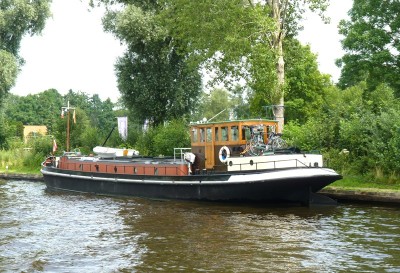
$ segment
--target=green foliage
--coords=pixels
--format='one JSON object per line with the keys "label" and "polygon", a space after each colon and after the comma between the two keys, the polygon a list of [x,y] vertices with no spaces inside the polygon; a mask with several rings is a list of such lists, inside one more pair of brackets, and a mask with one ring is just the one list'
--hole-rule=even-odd
{"label": "green foliage", "polygon": [[1,151],[0,149],[0,165],[1,169],[5,170],[8,165],[8,167],[9,171],[10,170],[14,169],[20,166],[22,166],[22,161],[20,160],[24,157],[25,151],[19,149],[11,150],[6,150],[2,149]]}
{"label": "green foliage", "polygon": [[3,147],[13,142],[15,137],[22,140],[23,130],[23,124],[28,125],[46,125],[48,129],[48,134],[55,136],[60,151],[65,150],[66,138],[66,114],[64,119],[60,118],[61,107],[66,106],[68,101],[70,101],[70,106],[76,108],[76,123],[73,122],[73,111],[70,112],[70,132],[71,148],[79,147],[88,152],[95,146],[102,144],[108,134],[116,123],[116,115],[113,110],[114,104],[108,99],[102,103],[98,95],[90,96],[82,92],[73,92],[71,89],[66,96],[61,96],[56,89],[50,89],[43,92],[33,95],[22,97],[10,94],[5,101],[4,114],[0,116],[4,118],[4,125],[0,127],[0,137],[4,133],[4,141],[8,138],[11,142],[4,142]]}
{"label": "green foliage", "polygon": [[[301,27],[299,23],[307,6],[310,10],[323,12],[326,8],[328,1],[323,0],[299,1],[290,0],[280,1],[260,1],[222,0],[216,1],[210,0],[200,1],[174,0],[169,2],[163,13],[167,25],[172,30],[173,36],[183,42],[176,44],[194,66],[200,66],[216,73],[215,80],[224,82],[225,86],[232,87],[231,83],[241,79],[245,80],[248,86],[253,90],[252,113],[261,113],[264,105],[283,103],[284,89],[283,83],[285,78],[285,62],[283,58],[282,43],[286,36],[293,37]],[[319,89],[315,88],[311,91]]]}
{"label": "green foliage", "polygon": [[0,112],[1,113],[0,116],[0,148],[2,149],[6,148],[6,144],[7,133],[5,129],[6,125],[5,127],[4,115]]}
{"label": "green foliage", "polygon": [[154,144],[154,139],[157,133],[157,128],[153,127],[150,127],[138,137],[138,140],[136,144],[136,148],[140,153],[140,155],[145,156],[153,156],[157,155],[156,148]]}
{"label": "green foliage", "polygon": [[328,89],[332,87],[329,76],[321,74],[318,68],[317,56],[311,52],[310,46],[302,46],[298,40],[291,38],[287,38],[284,43],[285,65],[286,76],[285,99],[285,121],[292,121],[296,120],[303,123],[309,119],[317,117],[320,113],[322,109],[323,101],[326,96]]}
{"label": "green foliage", "polygon": [[[128,136],[126,141],[123,140],[120,136],[118,132],[117,127],[115,127],[105,145],[106,146],[112,147],[129,148],[137,148],[135,147],[143,132],[142,127],[144,126],[137,123],[133,118],[128,117]],[[108,138],[105,136],[104,138],[100,139],[97,145],[103,145],[104,141]],[[123,114],[119,115],[117,116],[127,116]],[[112,131],[108,132],[109,133]]]}
{"label": "green foliage", "polygon": [[190,136],[188,130],[188,126],[185,121],[179,120],[173,120],[164,126],[160,126],[157,131],[156,135],[154,137],[154,141],[155,151],[157,155],[174,156],[174,148],[185,148],[190,147]]}
{"label": "green foliage", "polygon": [[341,34],[345,36],[342,42],[342,46],[346,53],[337,63],[342,66],[342,73],[338,84],[343,88],[355,85],[361,81],[366,81],[369,90],[374,90],[379,84],[384,83],[393,88],[397,97],[400,96],[400,81],[398,76],[400,68],[398,57],[400,49],[400,44],[398,38],[400,27],[398,16],[400,9],[400,5],[398,1],[379,1],[360,0],[354,1],[352,9],[349,11],[350,19],[347,21],[341,21],[339,28]]}
{"label": "green foliage", "polygon": [[6,51],[1,49],[1,46],[0,48],[0,102],[1,102],[3,98],[15,83],[18,71],[18,66],[17,61],[14,55]]}
{"label": "green foliage", "polygon": [[161,155],[166,156],[173,156],[174,148],[185,148],[190,147],[190,138],[188,130],[188,126],[186,122],[182,120],[174,120],[165,125],[160,125],[156,127],[150,127],[138,137],[135,147],[139,151],[141,156],[157,156]]}
{"label": "green foliage", "polygon": [[267,5],[255,4],[249,5],[240,0],[200,1],[194,1],[181,0],[177,1],[170,1],[171,8],[165,10],[164,14],[167,24],[173,32],[173,36],[178,38],[184,42],[177,45],[189,58],[193,66],[203,65],[206,69],[216,71],[216,81],[221,81],[230,87],[233,80],[246,79],[248,84],[251,88],[260,92],[270,91],[276,83],[276,75],[275,71],[276,57],[275,53],[268,44],[272,39],[272,33],[275,28],[274,20],[269,16],[271,8]]}
{"label": "green foliage", "polygon": [[34,95],[20,96],[10,94],[5,101],[5,113],[8,120],[15,122],[19,122],[25,125],[43,125],[47,126],[49,134],[53,134],[53,126],[59,118],[59,114],[63,105],[63,97],[54,89],[50,89]]}
{"label": "green foliage", "polygon": [[[73,110],[70,111],[69,119],[70,133],[70,147],[69,145],[70,150],[84,146],[88,142],[83,138],[86,136],[85,133],[89,127],[89,119],[87,116],[86,112],[79,108],[76,108],[75,111],[76,122],[74,122],[73,117]],[[64,118],[57,121],[55,125],[56,127],[56,131],[54,135],[59,142],[59,150],[64,149],[66,152],[66,134],[68,118],[68,114],[66,114]]]}
{"label": "green foliage", "polygon": [[38,138],[33,138],[29,140],[28,145],[31,149],[25,153],[23,159],[23,166],[31,170],[38,169],[41,163],[44,161],[45,157],[49,155],[52,151],[52,144],[53,142],[51,138],[47,137],[36,137]]}
{"label": "green foliage", "polygon": [[100,145],[101,140],[100,138],[99,129],[97,128],[88,126],[84,132],[83,132],[81,138],[80,136],[81,141],[80,145],[80,149],[83,154],[91,154],[94,147]]}
{"label": "green foliage", "polygon": [[136,116],[140,122],[149,121],[155,125],[161,124],[165,121],[188,115],[195,104],[201,85],[201,78],[197,68],[192,68],[187,65],[185,57],[177,54],[175,43],[180,43],[170,36],[169,31],[163,24],[159,16],[160,6],[141,1],[132,1],[132,4],[127,4],[123,1],[115,1],[126,4],[123,9],[116,11],[109,11],[103,21],[106,30],[110,32],[127,45],[127,50],[124,55],[117,60],[116,71],[118,79],[118,84],[124,103]]}
{"label": "green foliage", "polygon": [[50,154],[52,151],[53,141],[52,139],[48,137],[44,137],[40,136],[40,137],[30,139],[28,143],[28,145],[31,149],[32,148],[33,153],[38,153],[42,154],[42,156]]}
{"label": "green foliage", "polygon": [[98,94],[95,94],[91,96],[83,92],[74,92],[73,90],[69,90],[69,91],[63,100],[64,102],[64,107],[69,100],[71,106],[79,108],[85,112],[89,120],[90,125],[94,127],[99,129],[99,133],[108,133],[113,127],[116,123],[115,120],[116,116],[113,111],[114,104],[108,99],[102,102]]}
{"label": "green foliage", "polygon": [[290,122],[286,125],[284,135],[289,143],[300,147],[305,150],[314,149],[322,150],[325,155],[325,159],[329,161],[330,166],[345,174],[362,174],[370,177],[376,181],[387,180],[396,180],[400,173],[400,166],[399,162],[400,156],[400,102],[394,99],[394,91],[385,85],[380,85],[370,93],[364,82],[345,90],[330,89],[327,95],[319,117],[309,120],[302,124]]}
{"label": "green foliage", "polygon": [[327,122],[325,118],[319,119],[312,119],[308,120],[305,124],[301,125],[297,122],[290,122],[285,126],[284,137],[288,144],[292,146],[300,147],[303,151],[311,151],[315,150],[320,151],[326,147],[336,147],[334,146],[330,146],[331,143],[337,142],[334,138],[335,136],[334,129],[331,123]]}
{"label": "green foliage", "polygon": [[23,63],[23,60],[18,56],[21,41],[24,35],[34,35],[41,32],[45,25],[45,21],[50,15],[50,4],[51,0],[36,0],[32,1],[10,0],[2,0],[0,3],[0,102],[14,84],[17,76],[19,65]]}
{"label": "green foliage", "polygon": [[[201,100],[198,107],[198,112],[193,117],[193,121],[199,121],[205,118],[208,120],[214,117],[213,121],[229,120],[229,112],[233,109],[233,105],[229,98],[229,92],[223,89],[213,89],[209,93],[203,92],[201,96]],[[220,114],[216,116],[219,112]]]}
{"label": "green foliage", "polygon": [[398,180],[396,183],[388,183],[386,179],[386,181],[375,181],[375,179],[371,180],[367,177],[359,175],[347,175],[341,180],[339,180],[330,185],[329,187],[339,188],[347,190],[355,190],[359,189],[365,192],[368,188],[372,192],[376,193],[379,189],[381,190],[400,191],[400,184]]}

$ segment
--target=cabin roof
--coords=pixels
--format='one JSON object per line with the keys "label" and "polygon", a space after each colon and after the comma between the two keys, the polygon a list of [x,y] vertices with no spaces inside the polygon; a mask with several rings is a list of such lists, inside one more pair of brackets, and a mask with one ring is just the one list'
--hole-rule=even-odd
{"label": "cabin roof", "polygon": [[192,127],[198,126],[217,125],[229,124],[236,123],[243,123],[250,122],[248,123],[261,122],[266,122],[275,123],[279,122],[277,120],[267,119],[245,119],[241,120],[233,120],[225,121],[207,122],[191,122],[190,125]]}

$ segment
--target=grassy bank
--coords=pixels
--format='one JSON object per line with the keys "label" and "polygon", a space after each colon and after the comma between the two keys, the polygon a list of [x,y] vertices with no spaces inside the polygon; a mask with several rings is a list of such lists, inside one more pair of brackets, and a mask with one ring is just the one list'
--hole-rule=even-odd
{"label": "grassy bank", "polygon": [[20,149],[6,150],[0,150],[0,173],[6,173],[29,174],[40,174],[40,163],[44,160],[44,156],[40,154],[34,154],[32,150],[19,148]]}
{"label": "grassy bank", "polygon": [[21,168],[8,170],[3,168],[0,168],[0,173],[18,174],[35,175],[41,174],[40,169],[40,167],[36,168],[38,169],[24,168],[23,167]]}
{"label": "grassy bank", "polygon": [[392,183],[384,180],[379,182],[371,181],[371,178],[365,177],[366,176],[361,176],[347,175],[341,180],[335,182],[328,186],[327,188],[334,188],[346,190],[369,189],[371,189],[375,191],[377,190],[381,190],[400,191],[400,184],[398,183]]}

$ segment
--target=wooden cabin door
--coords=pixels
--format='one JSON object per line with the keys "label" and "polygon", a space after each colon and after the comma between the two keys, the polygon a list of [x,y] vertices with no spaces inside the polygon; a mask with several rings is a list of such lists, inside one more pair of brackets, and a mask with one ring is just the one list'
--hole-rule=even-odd
{"label": "wooden cabin door", "polygon": [[205,152],[205,168],[207,169],[211,169],[213,168],[215,164],[214,159],[214,138],[212,132],[212,127],[208,127],[207,129],[206,127],[206,133]]}

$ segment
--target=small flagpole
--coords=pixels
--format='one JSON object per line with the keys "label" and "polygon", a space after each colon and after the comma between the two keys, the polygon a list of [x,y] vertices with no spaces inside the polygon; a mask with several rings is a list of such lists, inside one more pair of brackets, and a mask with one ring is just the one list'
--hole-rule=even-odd
{"label": "small flagpole", "polygon": [[70,140],[70,112],[72,109],[75,113],[75,109],[74,107],[70,107],[70,104],[68,100],[67,105],[67,107],[62,107],[61,111],[62,113],[62,118],[64,112],[67,112],[67,128],[66,145],[66,152],[69,152]]}

